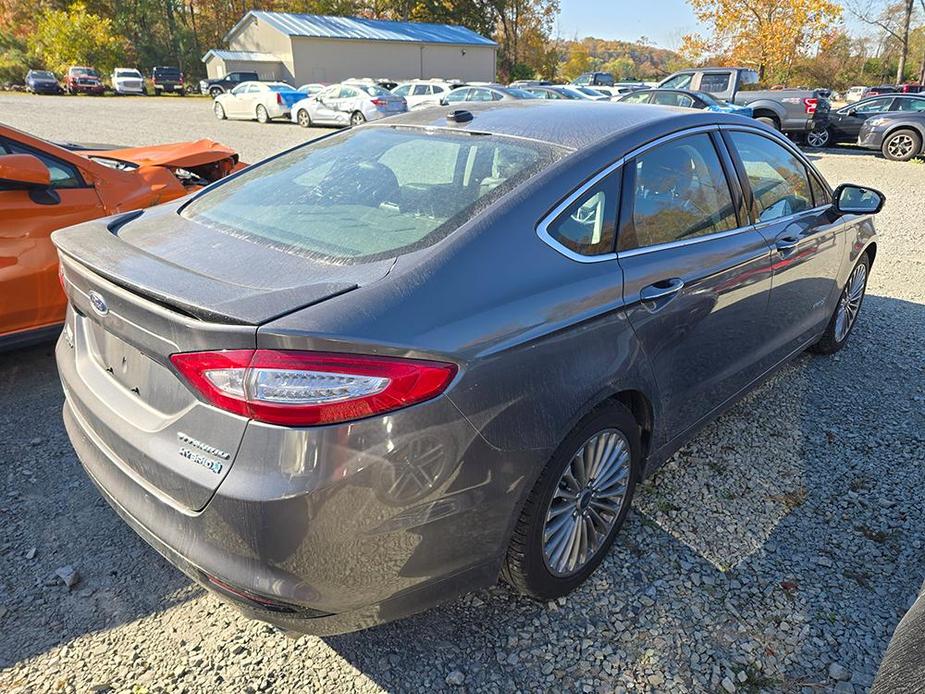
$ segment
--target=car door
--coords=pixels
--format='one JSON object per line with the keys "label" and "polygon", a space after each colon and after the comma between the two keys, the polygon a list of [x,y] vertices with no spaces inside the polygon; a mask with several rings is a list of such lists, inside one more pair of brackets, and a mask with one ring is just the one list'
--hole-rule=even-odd
{"label": "car door", "polygon": [[869,118],[889,111],[894,97],[878,97],[863,101],[849,107],[838,109],[835,113],[835,118],[831,118],[830,128],[837,140],[848,141],[853,141],[857,139],[859,131],[865,120]]}
{"label": "car door", "polygon": [[659,388],[665,428],[681,436],[761,375],[765,340],[765,317],[771,284],[770,249],[765,238],[750,225],[740,185],[721,139],[715,132],[703,131],[680,135],[653,145],[625,163],[618,238],[618,258],[624,274],[624,300],[631,323],[650,362]]}
{"label": "car door", "polygon": [[240,118],[244,113],[244,104],[247,90],[249,89],[249,85],[245,82],[233,88],[227,95],[229,96],[222,98],[221,103],[228,117],[233,118]]}
{"label": "car door", "polygon": [[337,98],[340,92],[340,85],[335,85],[324,89],[316,95],[314,99],[309,103],[309,107],[312,121],[319,124],[332,125],[337,124],[335,107],[337,103]]}
{"label": "car door", "polygon": [[755,227],[772,247],[772,284],[767,320],[767,333],[772,344],[771,360],[777,362],[806,346],[807,339],[818,333],[818,326],[830,317],[838,294],[836,280],[844,255],[842,246],[844,242],[843,221],[832,208],[829,191],[794,148],[778,138],[755,131],[728,130],[724,133],[737,166]]}
{"label": "car door", "polygon": [[60,323],[63,319],[66,302],[57,278],[58,258],[49,236],[55,230],[101,216],[106,213],[95,189],[76,165],[12,141],[0,138],[0,156],[10,154],[32,154],[42,160],[49,170],[52,190],[33,192],[22,190],[0,182],[0,262],[0,335]]}

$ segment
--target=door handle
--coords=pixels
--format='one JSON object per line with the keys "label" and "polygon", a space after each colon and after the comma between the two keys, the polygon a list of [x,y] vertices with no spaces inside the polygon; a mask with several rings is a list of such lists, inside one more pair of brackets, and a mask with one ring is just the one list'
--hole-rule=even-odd
{"label": "door handle", "polygon": [[797,247],[799,243],[799,239],[795,237],[784,237],[776,240],[775,247],[780,254],[785,256],[793,252]]}
{"label": "door handle", "polygon": [[673,278],[658,282],[643,288],[640,292],[640,297],[642,301],[653,302],[671,297],[675,295],[683,289],[684,283],[682,279],[678,278]]}

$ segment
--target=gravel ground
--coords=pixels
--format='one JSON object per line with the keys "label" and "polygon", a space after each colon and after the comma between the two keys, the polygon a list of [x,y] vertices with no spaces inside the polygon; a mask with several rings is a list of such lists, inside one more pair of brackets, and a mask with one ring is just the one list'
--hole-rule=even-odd
{"label": "gravel ground", "polygon": [[[833,358],[801,357],[708,428],[640,489],[634,509],[609,558],[584,588],[557,603],[537,604],[497,586],[401,622],[342,637],[289,639],[266,626],[251,622],[189,582],[135,536],[101,500],[78,466],[60,422],[61,396],[49,345],[0,356],[0,690],[27,691],[312,691],[351,692],[456,690],[483,691],[866,691],[893,629],[916,595],[925,574],[925,351],[924,165],[891,163],[866,153],[841,150],[812,156],[831,183],[849,180],[883,189],[889,201],[879,220],[882,239],[859,323],[848,347]],[[306,137],[297,126],[220,123],[200,114],[207,104],[199,100],[109,99],[106,127],[79,113],[92,99],[47,99],[56,109],[9,113],[9,104],[29,104],[28,97],[0,97],[3,119],[44,136],[139,143],[208,136],[235,145],[251,160]],[[140,116],[142,109],[188,109],[182,128]],[[64,132],[61,124],[79,122],[79,132]]]}

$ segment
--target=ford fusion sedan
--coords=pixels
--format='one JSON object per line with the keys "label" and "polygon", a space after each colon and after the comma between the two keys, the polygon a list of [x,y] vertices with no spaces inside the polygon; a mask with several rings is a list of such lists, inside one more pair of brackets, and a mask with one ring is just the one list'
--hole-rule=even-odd
{"label": "ford fusion sedan", "polygon": [[218,94],[213,103],[213,112],[218,119],[236,119],[253,120],[265,124],[274,119],[289,118],[294,104],[305,98],[305,94],[283,82],[264,82],[253,81],[240,84],[227,93]]}
{"label": "ford fusion sedan", "polygon": [[925,110],[886,113],[867,119],[860,128],[857,144],[868,149],[880,150],[885,158],[895,161],[907,161],[925,155]]}
{"label": "ford fusion sedan", "polygon": [[650,89],[652,90],[637,91],[621,96],[616,100],[622,103],[652,104],[657,105],[692,108],[725,113],[731,113],[748,117],[754,115],[751,107],[738,105],[720,100],[705,92],[677,89]]}
{"label": "ford fusion sedan", "polygon": [[309,97],[304,97],[293,105],[291,119],[303,127],[311,127],[315,125],[340,126],[353,126],[408,111],[405,99],[374,83],[356,81],[332,85]]}
{"label": "ford fusion sedan", "polygon": [[422,110],[328,135],[241,171],[186,201],[69,228],[55,234],[71,308],[57,350],[67,432],[89,477],[128,524],[187,574],[253,616],[289,629],[323,634],[354,630],[407,615],[502,578],[516,590],[540,600],[556,599],[579,587],[600,565],[628,513],[635,487],[707,423],[801,351],[829,354],[844,347],[858,318],[878,244],[871,217],[884,203],[880,193],[848,184],[832,190],[810,161],[783,136],[749,119],[715,112],[514,99],[497,103]]}

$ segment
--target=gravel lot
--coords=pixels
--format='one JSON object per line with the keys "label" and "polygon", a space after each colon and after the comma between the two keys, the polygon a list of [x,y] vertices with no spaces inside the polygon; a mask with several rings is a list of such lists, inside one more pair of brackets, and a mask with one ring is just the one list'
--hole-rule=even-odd
{"label": "gravel lot", "polygon": [[[866,691],[897,621],[913,601],[925,576],[925,320],[925,165],[891,163],[867,153],[841,150],[813,156],[830,182],[854,181],[884,190],[889,201],[878,222],[883,237],[859,323],[848,347],[833,358],[801,357],[706,430],[644,486],[610,557],[585,588],[554,604],[537,604],[498,586],[411,619],[344,637],[290,639],[263,625],[252,622],[190,583],[133,534],[104,503],[79,468],[60,423],[61,394],[49,345],[0,356],[0,690],[27,691],[316,691],[351,692],[455,690],[484,691]],[[0,95],[3,120],[46,137],[141,144],[207,136],[234,145],[250,161],[307,138],[297,126],[217,122],[200,99],[107,99],[105,125],[92,98],[51,99]],[[54,571],[70,564],[80,578],[70,591]]]}

